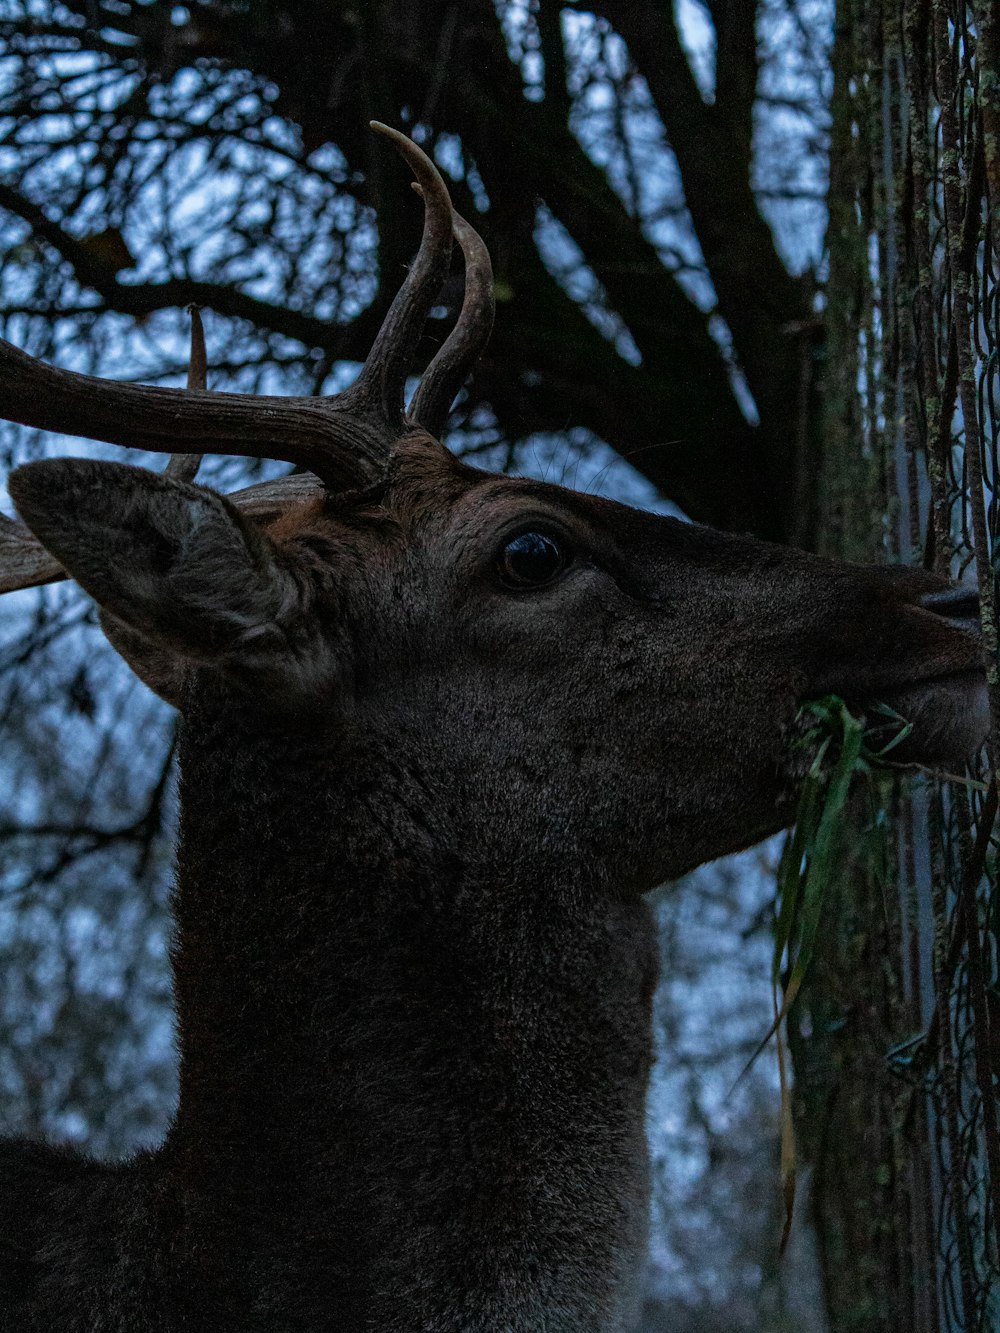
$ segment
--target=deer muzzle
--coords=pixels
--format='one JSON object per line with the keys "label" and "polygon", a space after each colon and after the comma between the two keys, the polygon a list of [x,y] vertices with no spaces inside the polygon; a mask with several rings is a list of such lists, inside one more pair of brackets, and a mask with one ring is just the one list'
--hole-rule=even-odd
{"label": "deer muzzle", "polygon": [[[934,664],[928,674],[888,689],[883,700],[912,726],[909,734],[886,755],[889,760],[907,764],[915,763],[959,773],[983,745],[989,733],[990,715],[979,616],[979,602],[975,590],[963,584],[922,594],[917,603],[920,612],[930,612],[948,627],[942,640],[940,624],[927,627],[936,630]],[[875,732],[882,719],[875,719]],[[942,646],[948,649],[942,661]]]}

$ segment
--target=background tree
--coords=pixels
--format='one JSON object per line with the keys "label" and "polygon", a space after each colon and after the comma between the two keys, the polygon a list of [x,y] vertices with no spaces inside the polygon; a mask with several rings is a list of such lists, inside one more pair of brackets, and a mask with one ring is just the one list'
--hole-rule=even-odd
{"label": "background tree", "polygon": [[[825,0],[557,4],[483,0],[131,3],[127,0],[0,0],[0,312],[6,337],[49,359],[115,377],[177,383],[186,357],[186,303],[208,308],[213,388],[307,393],[338,387],[354,372],[415,248],[419,219],[404,170],[365,125],[373,117],[407,128],[436,158],[494,256],[499,301],[496,334],[449,426],[449,444],[491,465],[534,467],[648,502],[670,500],[695,519],[808,543],[816,525],[823,328],[816,312],[823,218],[831,11]],[[171,720],[102,646],[86,603],[67,587],[0,603],[0,719],[4,779],[0,809],[0,1127],[70,1137],[112,1154],[159,1133],[173,1097],[163,907],[169,869]],[[661,1289],[692,1327],[755,1327],[793,1318],[784,1292],[805,1280],[775,1273],[777,1219],[769,1070],[727,1104],[724,1094],[768,1019],[748,998],[747,968],[766,974],[768,899],[763,879],[741,873],[672,895],[662,908],[672,979],[661,995],[663,1108],[662,1168]],[[6,432],[6,462],[76,446]],[[214,458],[204,476],[224,489],[247,480],[255,466]],[[459,273],[423,349],[431,354],[460,285]],[[651,1298],[648,1328],[660,1326],[659,1302]],[[720,1261],[696,1271],[713,1246]]]}
{"label": "background tree", "polygon": [[973,784],[913,781],[883,801],[893,825],[856,810],[839,875],[824,909],[824,945],[796,1019],[802,1121],[815,1167],[815,1200],[828,1316],[834,1333],[944,1333],[1000,1327],[1000,1009],[1000,897],[996,841],[998,725],[996,676],[1000,306],[1000,125],[995,4],[956,0],[856,0],[838,5],[829,207],[824,450],[819,531],[824,548],[849,557],[915,563],[966,579],[979,593],[992,716],[991,759]]}
{"label": "background tree", "polygon": [[[409,129],[434,151],[451,176],[458,207],[474,216],[494,256],[500,300],[495,336],[455,422],[513,444],[532,432],[582,427],[605,441],[695,518],[781,537],[809,531],[795,468],[807,435],[815,284],[790,270],[765,215],[767,200],[816,192],[823,167],[773,161],[783,121],[770,117],[766,157],[754,158],[755,118],[762,103],[817,122],[804,137],[810,149],[823,121],[824,33],[809,25],[818,6],[719,0],[694,13],[715,46],[718,75],[695,76],[673,5],[653,0],[586,7],[444,0],[368,4],[216,0],[185,6],[85,0],[75,4],[8,4],[0,32],[6,46],[1,206],[23,223],[19,297],[7,311],[52,313],[57,284],[60,313],[108,310],[139,321],[194,301],[232,319],[219,368],[283,366],[310,389],[324,384],[339,361],[361,359],[414,245],[417,223],[405,175],[366,126],[372,116]],[[379,281],[374,285],[372,205],[379,219]]]}

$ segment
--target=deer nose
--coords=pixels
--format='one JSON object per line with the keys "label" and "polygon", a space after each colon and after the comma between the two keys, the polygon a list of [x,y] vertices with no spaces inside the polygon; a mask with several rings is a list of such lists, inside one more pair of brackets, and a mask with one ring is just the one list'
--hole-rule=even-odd
{"label": "deer nose", "polygon": [[978,621],[979,613],[979,598],[975,589],[965,585],[959,585],[954,587],[925,594],[921,597],[919,603],[923,608],[949,619]]}

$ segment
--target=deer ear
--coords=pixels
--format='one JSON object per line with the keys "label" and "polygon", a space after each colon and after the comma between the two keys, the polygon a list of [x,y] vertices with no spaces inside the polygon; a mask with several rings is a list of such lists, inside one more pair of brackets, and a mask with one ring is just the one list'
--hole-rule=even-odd
{"label": "deer ear", "polygon": [[44,545],[111,618],[158,653],[208,664],[240,649],[274,650],[284,642],[275,619],[292,593],[292,582],[280,571],[270,540],[247,524],[223,497],[207,489],[119,463],[77,459],[54,459],[27,464],[11,473],[8,488],[22,518]]}

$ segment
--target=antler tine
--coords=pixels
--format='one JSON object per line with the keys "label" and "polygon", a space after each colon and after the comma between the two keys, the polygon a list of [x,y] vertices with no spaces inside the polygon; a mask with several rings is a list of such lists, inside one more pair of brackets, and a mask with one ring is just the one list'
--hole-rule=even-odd
{"label": "antler tine", "polygon": [[120,383],[53,367],[0,339],[0,417],[33,427],[155,452],[197,454],[209,452],[227,455],[282,459],[309,468],[335,490],[370,485],[383,475],[389,443],[385,432],[335,399],[261,396]]}
{"label": "antler tine", "polygon": [[[24,524],[0,514],[0,594],[64,580],[68,577],[62,567]],[[254,484],[227,497],[241,512],[261,522],[268,522],[279,516],[289,504],[313,498],[324,491],[322,484],[309,473],[298,473],[272,481]],[[203,326],[198,308],[192,305],[187,308],[192,319],[192,339],[188,375],[188,389],[205,389],[207,379],[207,360]],[[193,482],[203,455],[171,454],[165,473],[175,481]]]}
{"label": "antler tine", "polygon": [[52,557],[24,524],[0,514],[0,594],[58,581],[67,577],[60,564]]}
{"label": "antler tine", "polygon": [[357,381],[338,398],[355,405],[364,416],[378,420],[398,434],[404,430],[403,411],[405,380],[428,314],[449,270],[452,239],[451,202],[447,187],[432,161],[411,138],[379,122],[371,121],[371,128],[390,140],[416,176],[425,205],[424,228],[418,253],[385,319]]}
{"label": "antler tine", "polygon": [[488,249],[479,234],[460,214],[452,211],[452,227],[462,249],[465,266],[465,287],[462,307],[456,324],[422,376],[410,406],[409,417],[433,435],[439,436],[445,427],[450,406],[487,342],[493,327],[495,304],[492,268]]}
{"label": "antler tine", "polygon": [[[207,390],[207,356],[204,329],[199,307],[192,302],[186,309],[191,319],[191,344],[187,377],[187,389]],[[203,458],[203,454],[172,454],[166,468],[166,475],[176,480],[194,482]]]}

